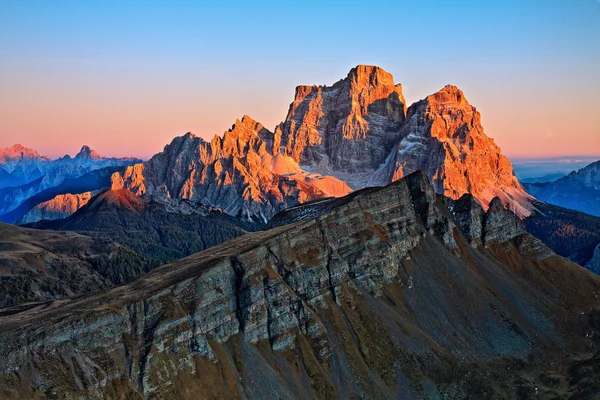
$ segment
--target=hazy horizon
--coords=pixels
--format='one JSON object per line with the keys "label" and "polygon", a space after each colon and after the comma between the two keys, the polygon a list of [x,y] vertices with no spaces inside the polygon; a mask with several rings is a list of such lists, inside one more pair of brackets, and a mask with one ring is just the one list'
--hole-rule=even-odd
{"label": "hazy horizon", "polygon": [[92,5],[81,2],[1,2],[0,7],[0,111],[0,148],[20,143],[52,158],[76,153],[84,143],[106,156],[151,157],[177,136],[190,131],[206,139],[221,134],[246,113],[271,130],[284,119],[298,84],[330,85],[345,77],[349,70],[358,64],[377,65],[393,74],[397,83],[401,83],[409,105],[451,83],[459,87],[482,115],[484,129],[511,159],[598,155],[600,151],[600,78],[600,51],[596,48],[600,38],[600,3],[594,0],[531,2],[506,1],[500,4],[465,4],[383,2],[369,12],[355,3],[250,4],[233,2],[225,6],[201,6],[186,2],[162,3],[154,2]]}

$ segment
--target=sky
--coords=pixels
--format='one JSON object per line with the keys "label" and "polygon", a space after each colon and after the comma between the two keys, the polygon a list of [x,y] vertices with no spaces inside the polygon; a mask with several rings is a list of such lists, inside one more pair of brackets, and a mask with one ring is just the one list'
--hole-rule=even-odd
{"label": "sky", "polygon": [[167,1],[125,1],[1,0],[0,5],[0,148],[19,143],[52,157],[75,153],[86,143],[103,155],[149,158],[176,137],[190,131],[208,139],[225,131],[246,113],[272,130],[284,118],[298,84],[334,84],[358,64],[377,65],[392,73],[397,83],[402,83],[409,104],[453,83],[482,114],[483,127],[510,158],[600,155],[600,0],[410,1],[344,2],[328,1],[227,2]]}

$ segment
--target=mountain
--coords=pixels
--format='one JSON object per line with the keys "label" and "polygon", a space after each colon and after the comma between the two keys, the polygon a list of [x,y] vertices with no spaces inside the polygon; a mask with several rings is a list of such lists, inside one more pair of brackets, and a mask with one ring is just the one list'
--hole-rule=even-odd
{"label": "mountain", "polygon": [[600,216],[600,161],[596,161],[553,182],[525,184],[525,187],[528,192],[539,200],[552,204],[584,212],[596,216]]}
{"label": "mountain", "polygon": [[[590,264],[596,246],[600,244],[600,218],[588,214],[542,202],[536,200],[532,203],[536,209],[531,215],[523,220],[524,227],[527,231],[541,240],[554,251],[558,254],[571,260],[583,266]],[[593,272],[600,273],[600,268],[591,268]]]}
{"label": "mountain", "polygon": [[85,192],[78,194],[73,194],[69,193],[57,195],[51,199],[40,203],[27,212],[18,222],[19,225],[35,222],[42,220],[53,220],[66,218],[71,215],[82,207],[97,193],[91,192]]}
{"label": "mountain", "polygon": [[129,284],[83,298],[3,310],[0,315],[0,396],[12,398],[179,398],[309,398],[592,398],[600,389],[597,355],[600,277],[555,254],[534,237],[521,230],[519,220],[497,199],[491,201],[486,213],[471,195],[453,201],[436,195],[426,176],[416,172],[384,188],[363,189],[343,198],[318,201],[296,208],[292,223],[264,231],[252,233],[157,269]]}
{"label": "mountain", "polygon": [[522,184],[541,183],[543,183],[552,182],[565,176],[565,174],[563,173],[550,173],[552,174],[541,175],[543,176],[532,177],[520,179],[519,180]]}
{"label": "mountain", "polygon": [[[75,178],[67,179],[58,185],[48,188],[25,199],[18,207],[7,213],[0,215],[0,221],[8,223],[18,223],[30,210],[34,215],[43,212],[38,205],[48,202],[52,203],[57,201],[56,196],[71,194],[78,195],[88,192],[110,189],[112,182],[111,177],[116,172],[121,171],[126,167],[106,167],[97,169]],[[13,199],[29,189],[27,184],[22,187],[0,189],[0,200],[3,194],[7,200]],[[36,185],[37,181],[32,184]]]}
{"label": "mountain", "polygon": [[[14,176],[18,173],[19,179],[23,182],[18,186],[0,188],[0,214],[5,214],[14,210],[27,200],[45,190],[56,187],[68,180],[78,178],[90,172],[104,168],[125,166],[140,162],[140,160],[131,158],[109,158],[101,157],[87,146],[83,146],[78,154],[73,158],[68,155],[53,161],[47,158],[39,157],[35,151],[23,148],[17,145],[12,147],[10,152],[6,151],[0,152],[0,166],[8,171]],[[15,148],[20,149],[22,155],[20,159],[16,158]],[[95,187],[90,190],[100,189],[100,187]],[[12,170],[6,168],[13,168]]]}
{"label": "mountain", "polygon": [[401,84],[395,84],[392,75],[378,67],[359,65],[333,86],[299,86],[285,120],[272,133],[259,123],[246,116],[237,122],[222,137],[216,136],[209,142],[190,134],[176,138],[164,150],[145,163],[130,167],[122,174],[115,174],[114,188],[127,188],[137,195],[190,200],[219,208],[232,215],[265,222],[282,209],[316,199],[342,196],[362,187],[385,185],[417,170],[424,170],[432,181],[437,192],[456,199],[469,192],[486,208],[493,197],[497,196],[519,216],[526,217],[531,211],[530,196],[525,192],[514,175],[511,165],[491,139],[484,134],[479,114],[456,87],[448,86],[410,107],[407,114]]}
{"label": "mountain", "polygon": [[20,182],[18,178],[15,177],[7,171],[2,167],[0,167],[0,187],[4,187],[15,186],[19,185]]}
{"label": "mountain", "polygon": [[149,257],[164,262],[172,261],[189,255],[219,244],[248,232],[260,229],[260,225],[227,215],[220,210],[183,200],[171,200],[160,202],[155,200],[145,201],[125,189],[105,191],[92,198],[70,217],[63,219],[40,221],[26,226],[38,229],[48,229],[58,231],[72,231],[83,235],[100,238],[106,237]]}
{"label": "mountain", "polygon": [[266,222],[276,211],[309,199],[344,195],[352,191],[345,183],[332,177],[309,173],[301,169],[289,156],[269,153],[267,144],[274,135],[247,115],[233,125],[222,137],[216,136],[209,142],[190,133],[174,139],[163,151],[144,163],[129,167],[123,174],[116,174],[113,180],[113,189],[126,188],[136,194],[166,199],[184,199],[219,208],[232,215]]}
{"label": "mountain", "polygon": [[520,217],[526,217],[531,211],[530,196],[526,193],[515,176],[511,163],[502,153],[499,147],[484,133],[479,112],[467,100],[464,94],[457,87],[448,85],[436,93],[414,104],[409,108],[406,119],[398,134],[400,140],[394,149],[386,167],[391,175],[390,182],[421,169],[429,176],[437,193],[456,199],[467,193],[473,195],[485,209],[493,198],[497,197]]}
{"label": "mountain", "polygon": [[69,232],[53,232],[28,229],[0,223],[0,308],[16,305],[26,302],[47,301],[97,292],[127,282],[158,265],[156,261],[135,252],[108,239],[94,239]]}
{"label": "mountain", "polygon": [[51,161],[49,158],[40,156],[36,151],[25,147],[20,144],[16,144],[8,148],[0,148],[0,187],[17,186],[30,182],[41,177]]}
{"label": "mountain", "polygon": [[293,103],[291,104],[285,121],[276,128],[273,149],[274,154],[282,148],[282,153],[290,156],[301,165],[313,168],[327,174],[337,171],[344,173],[367,172],[371,173],[384,162],[390,151],[406,112],[406,103],[402,93],[402,84],[395,85],[392,75],[378,67],[359,65],[351,70],[346,77],[330,87],[324,86],[297,86]]}

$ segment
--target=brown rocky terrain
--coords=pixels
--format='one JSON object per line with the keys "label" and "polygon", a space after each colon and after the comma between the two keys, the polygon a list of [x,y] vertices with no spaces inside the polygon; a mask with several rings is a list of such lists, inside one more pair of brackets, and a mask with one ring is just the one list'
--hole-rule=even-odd
{"label": "brown rocky terrain", "polygon": [[343,198],[316,201],[276,216],[283,225],[243,236],[158,269],[127,285],[84,298],[33,305],[26,309],[5,309],[0,318],[0,396],[8,398],[283,398],[517,398],[590,398],[600,390],[597,343],[600,278],[553,253],[538,240],[521,230],[517,218],[496,199],[485,213],[473,198],[465,195],[456,201],[437,196],[425,175],[416,172],[384,188],[363,189]]}
{"label": "brown rocky terrain", "polygon": [[158,263],[106,238],[95,239],[70,232],[57,232],[28,229],[0,223],[0,307],[5,307],[26,302],[39,301],[46,301],[96,292],[127,282],[158,265]]}

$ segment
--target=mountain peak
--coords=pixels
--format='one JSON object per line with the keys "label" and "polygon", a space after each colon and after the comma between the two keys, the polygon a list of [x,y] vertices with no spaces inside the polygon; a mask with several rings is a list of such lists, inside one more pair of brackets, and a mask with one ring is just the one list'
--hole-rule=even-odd
{"label": "mountain peak", "polygon": [[26,147],[19,143],[17,143],[10,147],[6,148],[0,148],[0,162],[17,161],[23,159],[46,159],[45,157],[41,157],[38,152],[32,149]]}
{"label": "mountain peak", "polygon": [[139,212],[146,206],[146,202],[127,189],[109,189],[92,198],[80,211],[80,215],[86,212],[106,212],[123,210],[133,212]]}
{"label": "mountain peak", "polygon": [[399,129],[399,125],[405,118],[406,108],[401,85],[396,85],[391,74],[376,66],[359,65],[350,70],[347,77],[329,86],[297,86],[295,99],[290,107],[285,121],[276,128],[273,148],[275,152],[281,148],[283,154],[291,157],[298,163],[327,171],[356,172],[372,171],[384,162],[393,141],[393,130]]}
{"label": "mountain peak", "polygon": [[463,92],[457,86],[447,85],[439,91],[414,104],[409,108],[406,120],[398,134],[401,139],[396,146],[390,180],[396,180],[417,169],[424,169],[431,180],[436,192],[456,200],[466,193],[471,193],[486,210],[494,197],[498,196],[505,205],[522,218],[528,216],[532,207],[529,201],[531,197],[526,193],[514,175],[512,165],[492,139],[485,134],[481,122],[480,114],[475,107],[469,104]]}
{"label": "mountain peak", "polygon": [[87,145],[83,145],[81,148],[79,152],[75,157],[75,159],[84,160],[98,160],[103,158],[96,152],[96,151],[92,149]]}
{"label": "mountain peak", "polygon": [[394,80],[393,75],[378,66],[364,65],[358,65],[350,70],[347,76],[355,85],[363,87],[366,86],[377,86],[381,85],[386,86],[394,86]]}
{"label": "mountain peak", "polygon": [[437,92],[427,97],[426,100],[428,102],[433,106],[441,106],[453,104],[464,106],[468,106],[469,104],[463,92],[456,86],[450,84],[445,86]]}

